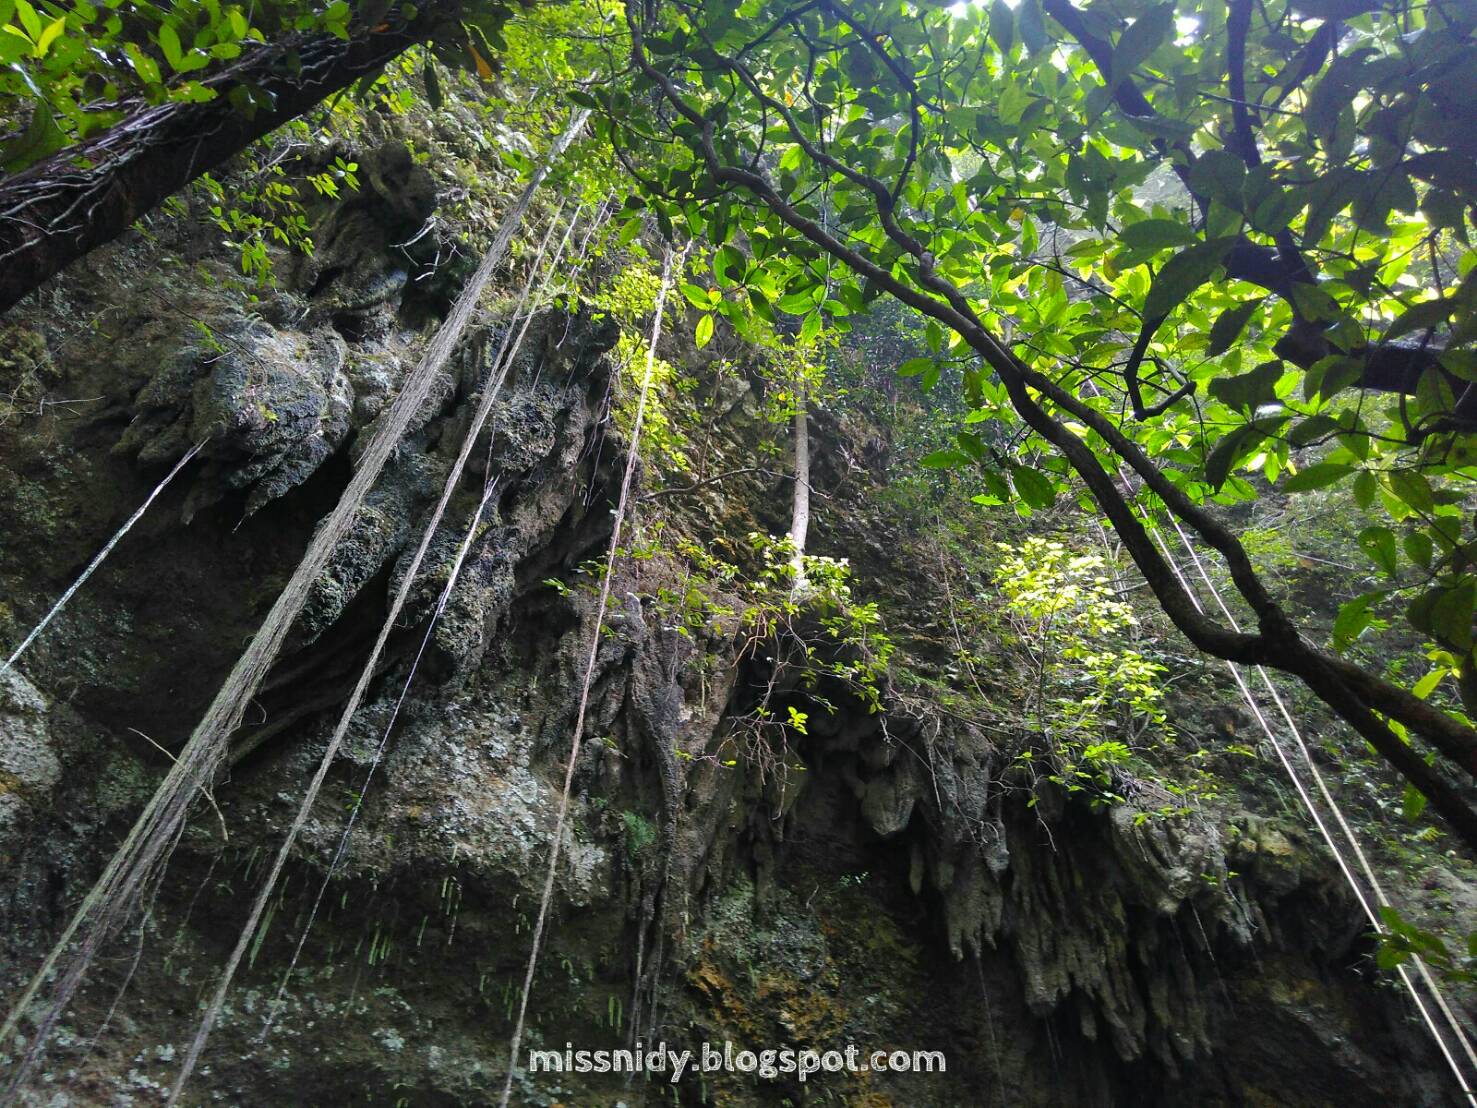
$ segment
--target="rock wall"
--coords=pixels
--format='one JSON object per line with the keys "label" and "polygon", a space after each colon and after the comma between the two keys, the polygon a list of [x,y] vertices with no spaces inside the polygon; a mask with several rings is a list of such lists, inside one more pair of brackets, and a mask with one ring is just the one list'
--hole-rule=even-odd
{"label": "rock wall", "polygon": [[[519,1079],[518,1104],[1455,1104],[1448,1082],[1397,995],[1373,976],[1367,938],[1328,861],[1294,822],[1249,810],[1169,821],[1139,819],[1149,800],[1101,811],[1047,786],[1030,795],[1013,781],[998,735],[885,683],[878,712],[838,688],[788,675],[720,621],[694,632],[675,623],[661,598],[692,584],[671,537],[709,548],[783,527],[784,477],[756,470],[664,506],[665,540],[622,561],[604,627],[550,939],[537,976],[528,1046],[616,1047],[628,1040],[943,1050],[947,1074],[835,1074],[800,1083],[713,1074],[673,1087],[588,1074]],[[390,134],[354,154],[367,167],[361,193],[318,213],[320,250],[263,299],[242,288],[228,261],[179,219],[96,255],[11,317],[0,341],[4,391],[16,398],[0,429],[0,635],[15,642],[174,461],[201,440],[205,449],[15,672],[0,679],[0,990],[13,997],[149,792],[348,478],[356,444],[412,363],[446,295],[410,278],[452,240],[432,232],[412,252],[396,246],[435,222],[439,186]],[[499,1089],[595,613],[587,561],[603,552],[626,446],[611,424],[616,327],[586,310],[538,319],[418,588],[190,1091],[194,1104],[491,1104]],[[238,737],[229,774],[199,808],[166,876],[94,973],[23,1104],[156,1104],[263,868],[291,816],[475,407],[510,304],[494,298],[339,551]],[[899,612],[939,610],[938,586],[895,560],[907,537],[867,505],[885,479],[886,432],[816,413],[821,549],[851,555],[859,595],[911,594]],[[767,433],[750,375],[723,373],[676,338],[662,352],[697,378],[713,458],[751,459]],[[764,773],[731,753],[759,697],[806,710],[810,726]],[[486,476],[497,478],[495,500],[392,730],[385,731]]]}

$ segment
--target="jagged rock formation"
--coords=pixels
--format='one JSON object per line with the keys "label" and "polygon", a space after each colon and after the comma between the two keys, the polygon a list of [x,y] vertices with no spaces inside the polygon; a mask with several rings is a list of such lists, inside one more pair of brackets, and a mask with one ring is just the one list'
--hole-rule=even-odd
{"label": "jagged rock formation", "polygon": [[[536,982],[531,1045],[617,1046],[631,1033],[694,1046],[702,1041],[943,1050],[947,1075],[838,1075],[809,1086],[716,1074],[684,1087],[681,1103],[1020,1104],[1448,1104],[1448,1085],[1396,996],[1372,984],[1362,930],[1327,861],[1292,821],[1255,814],[1144,822],[1133,802],[1103,812],[1044,787],[1030,806],[992,733],[890,687],[877,714],[839,689],[802,687],[722,628],[678,629],[660,597],[690,583],[669,553],[623,560],[605,627],[551,942]],[[362,197],[325,212],[320,253],[267,302],[250,309],[218,257],[166,264],[189,247],[180,229],[102,253],[11,323],[3,363],[25,394],[98,398],[17,413],[0,427],[0,630],[14,639],[170,462],[215,429],[205,456],[0,691],[0,849],[4,855],[2,987],[9,996],[59,926],[233,658],[344,481],[355,446],[414,357],[435,298],[413,289],[402,244],[434,217],[435,186],[392,143],[358,154],[369,183]],[[615,328],[587,313],[542,317],[478,448],[499,489],[385,753],[270,1037],[256,1040],[370,764],[479,489],[464,488],[303,845],[192,1090],[197,1103],[481,1104],[496,1096],[594,613],[584,563],[604,547],[623,447],[609,420]],[[100,968],[28,1102],[77,1105],[154,1102],[257,876],[326,740],[325,712],[342,700],[461,436],[503,324],[495,309],[467,343],[327,572],[235,747],[233,769],[195,819],[141,929]],[[898,538],[858,507],[885,468],[887,444],[816,412],[816,487],[830,496],[815,542],[853,557],[858,591],[885,596],[906,578],[913,610],[938,606],[934,587],[896,568]],[[671,504],[664,525],[701,545],[782,528],[783,481],[754,472]],[[770,774],[750,773],[730,752],[760,689],[810,712],[809,731]],[[699,395],[714,458],[747,458],[764,432],[750,379],[713,373]],[[669,1089],[569,1074],[519,1083],[520,1104],[662,1103]],[[130,980],[106,1038],[86,1040]]]}

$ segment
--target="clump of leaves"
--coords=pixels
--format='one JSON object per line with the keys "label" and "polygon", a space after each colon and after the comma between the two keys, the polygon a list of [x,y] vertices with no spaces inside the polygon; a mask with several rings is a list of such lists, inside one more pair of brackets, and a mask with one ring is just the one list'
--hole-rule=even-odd
{"label": "clump of leaves", "polygon": [[1408,921],[1393,907],[1381,906],[1378,911],[1385,929],[1378,934],[1377,966],[1390,971],[1415,957],[1424,961],[1449,980],[1468,982],[1477,981],[1477,930],[1467,935],[1464,952],[1454,955],[1440,936],[1417,927]]}
{"label": "clump of leaves", "polygon": [[[1019,546],[996,544],[1001,558],[993,574],[1016,638],[1032,662],[1031,684],[1027,691],[1027,712],[1033,731],[1043,737],[1049,763],[1047,777],[1070,792],[1087,790],[1100,803],[1122,800],[1115,790],[1116,775],[1150,736],[1167,736],[1170,730],[1164,707],[1164,667],[1127,644],[1125,635],[1138,625],[1130,607],[1116,598],[1102,555],[1073,553],[1062,543],[1031,536]],[[1036,757],[1029,749],[1020,753],[1027,763]]]}

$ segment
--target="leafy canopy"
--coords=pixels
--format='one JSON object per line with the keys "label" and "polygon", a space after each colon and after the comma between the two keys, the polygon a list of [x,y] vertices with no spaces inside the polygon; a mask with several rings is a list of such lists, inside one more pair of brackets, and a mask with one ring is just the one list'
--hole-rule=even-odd
{"label": "leafy canopy", "polygon": [[[1345,610],[1344,643],[1392,606],[1451,653],[1452,672],[1471,674],[1475,547],[1468,516],[1477,410],[1477,282],[1470,236],[1477,191],[1477,121],[1465,100],[1477,83],[1476,15],[1469,6],[1334,0],[1128,0],[1075,7],[1064,0],[938,6],[906,0],[670,2],[627,10],[632,62],[620,79],[579,99],[602,109],[605,133],[642,190],[630,210],[647,207],[664,230],[705,237],[714,247],[706,306],[742,334],[778,317],[794,317],[803,333],[839,329],[886,292],[925,315],[928,353],[899,367],[925,389],[958,374],[968,406],[953,449],[933,454],[927,464],[965,469],[987,497],[1044,508],[1063,494],[1086,495],[1108,516],[1172,618],[1203,648],[1240,661],[1268,661],[1299,674],[1425,790],[1442,785],[1402,749],[1404,724],[1420,726],[1468,775],[1477,771],[1472,733],[1463,720],[1425,711],[1412,695],[1306,647],[1216,508],[1251,500],[1271,486],[1293,496],[1343,484],[1368,516],[1359,545],[1386,583]],[[1246,634],[1198,611],[1139,521],[1168,513],[1221,555],[1258,631]]]}
{"label": "leafy canopy", "polygon": [[[1030,0],[1019,5],[769,4],[751,0],[738,6],[665,4],[649,49],[691,105],[713,118],[720,160],[766,173],[782,199],[913,289],[929,291],[879,220],[875,183],[883,183],[898,225],[923,246],[937,275],[966,296],[987,328],[1012,338],[1014,353],[1114,420],[1191,496],[1227,504],[1257,496],[1252,473],[1295,493],[1348,481],[1360,503],[1379,511],[1364,542],[1374,565],[1393,579],[1404,565],[1446,595],[1439,627],[1459,646],[1469,646],[1470,582],[1461,507],[1473,461],[1469,421],[1457,402],[1476,372],[1477,290],[1468,230],[1477,189],[1477,125],[1462,99],[1477,83],[1471,12],[1436,4],[1377,11],[1357,0],[1262,6],[1233,48],[1243,61],[1239,81],[1228,74],[1228,6],[1219,2],[1098,6],[1075,13],[1093,41],[1112,44],[1105,67]],[[879,290],[845,265],[825,257],[771,209],[712,184],[695,125],[665,112],[679,143],[643,141],[641,79],[602,98],[610,129],[662,218],[715,241],[712,296],[734,327],[781,312],[839,328]],[[1018,424],[1001,386],[956,333],[930,327],[930,356],[900,367],[928,388],[946,371],[963,374],[976,428]],[[1402,342],[1427,348],[1401,392],[1360,390],[1376,354]],[[1183,392],[1182,400],[1152,419],[1119,418],[1128,387],[1122,375],[1147,320],[1160,319],[1136,367],[1147,403]],[[1233,262],[1258,250],[1265,269],[1295,254],[1314,280],[1259,285],[1255,265]],[[1027,502],[1044,503],[1060,485],[1061,462],[1012,481]],[[1327,351],[1303,366],[1280,350],[1292,332],[1314,329]],[[1110,89],[1114,80],[1142,87],[1146,114],[1131,114]]]}

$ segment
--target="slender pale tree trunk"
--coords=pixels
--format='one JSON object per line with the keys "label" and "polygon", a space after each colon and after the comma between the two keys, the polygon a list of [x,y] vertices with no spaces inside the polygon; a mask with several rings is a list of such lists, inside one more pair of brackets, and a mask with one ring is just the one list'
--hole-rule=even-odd
{"label": "slender pale tree trunk", "polygon": [[793,429],[794,461],[794,485],[792,507],[792,518],[789,536],[793,549],[794,591],[803,591],[805,587],[804,557],[810,519],[810,458],[808,422],[808,405],[804,385],[798,387]]}

